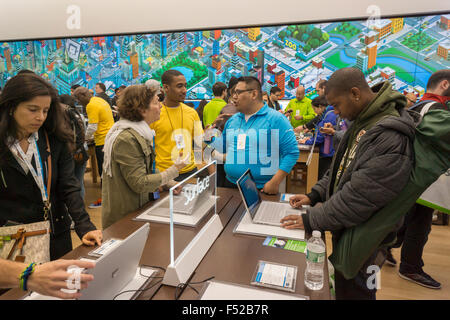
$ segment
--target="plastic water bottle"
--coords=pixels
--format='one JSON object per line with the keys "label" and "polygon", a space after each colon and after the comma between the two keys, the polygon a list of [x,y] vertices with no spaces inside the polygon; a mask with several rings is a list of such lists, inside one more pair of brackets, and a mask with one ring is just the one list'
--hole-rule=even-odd
{"label": "plastic water bottle", "polygon": [[306,287],[312,290],[318,290],[322,289],[324,280],[324,272],[325,250],[325,245],[321,238],[321,231],[313,231],[312,236],[307,243],[307,254],[306,259],[307,265],[305,273],[305,283]]}

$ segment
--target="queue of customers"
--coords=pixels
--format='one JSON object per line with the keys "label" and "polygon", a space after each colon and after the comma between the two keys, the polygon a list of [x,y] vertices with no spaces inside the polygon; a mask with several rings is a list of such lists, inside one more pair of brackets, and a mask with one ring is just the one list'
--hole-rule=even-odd
{"label": "queue of customers", "polygon": [[[232,78],[227,85],[220,82],[213,86],[214,99],[203,107],[201,113],[186,105],[187,82],[183,74],[176,70],[168,70],[161,76],[161,85],[155,81],[119,89],[113,102],[105,99],[103,86],[97,85],[97,97],[86,88],[74,85],[72,96],[59,96],[50,84],[34,73],[23,72],[9,80],[0,96],[0,226],[16,223],[25,224],[42,220],[44,211],[50,208],[53,230],[50,242],[51,262],[39,265],[30,277],[30,288],[63,298],[76,297],[76,294],[64,294],[43,284],[38,277],[43,271],[56,275],[66,264],[58,259],[71,250],[70,226],[73,220],[75,230],[85,245],[102,244],[102,232],[92,224],[83,204],[83,178],[87,160],[86,143],[94,144],[98,167],[102,175],[102,196],[93,207],[102,207],[102,227],[107,228],[130,212],[157,198],[155,194],[174,185],[197,171],[197,165],[213,159],[218,161],[217,173],[218,187],[236,188],[236,180],[249,168],[261,193],[276,194],[298,160],[299,151],[296,133],[314,131],[314,138],[305,138],[300,143],[320,146],[319,181],[309,194],[296,195],[289,200],[292,207],[311,206],[304,215],[291,215],[283,218],[281,227],[332,232],[334,246],[344,230],[363,223],[395,197],[406,184],[414,159],[413,145],[415,121],[406,111],[407,99],[386,81],[370,89],[361,71],[354,68],[345,68],[335,72],[327,81],[321,79],[316,86],[317,97],[311,101],[306,97],[303,85],[297,88],[296,95],[282,111],[278,102],[282,91],[274,86],[265,96],[260,81],[253,77]],[[336,271],[336,294],[338,299],[374,299],[376,290],[364,286],[369,275],[362,271],[353,279],[347,279]],[[450,78],[449,70],[441,70],[432,75],[427,89],[436,101],[436,108],[448,109]],[[436,288],[441,285],[422,271],[423,261],[419,258],[419,267],[409,269],[402,274],[404,278]],[[0,286],[15,287],[17,281],[8,280],[6,275],[27,268],[24,264],[8,262],[0,259],[0,269],[8,271],[0,277]],[[366,264],[380,264],[380,250],[375,250]],[[76,111],[76,104],[82,105],[82,113]],[[83,285],[92,279],[84,276]],[[374,186],[368,188],[369,181],[375,181]],[[427,238],[429,230],[421,233]],[[86,269],[94,266],[84,263]],[[87,125],[83,113],[87,116]]]}

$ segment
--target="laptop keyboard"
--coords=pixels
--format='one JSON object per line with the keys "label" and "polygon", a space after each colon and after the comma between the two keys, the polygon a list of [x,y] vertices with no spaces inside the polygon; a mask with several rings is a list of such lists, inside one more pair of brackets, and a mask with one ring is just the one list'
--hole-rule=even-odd
{"label": "laptop keyboard", "polygon": [[279,203],[273,202],[263,202],[260,206],[257,213],[256,218],[257,222],[264,223],[276,224],[280,224],[280,220],[284,217],[286,216],[286,209],[284,208],[279,208],[281,207]]}

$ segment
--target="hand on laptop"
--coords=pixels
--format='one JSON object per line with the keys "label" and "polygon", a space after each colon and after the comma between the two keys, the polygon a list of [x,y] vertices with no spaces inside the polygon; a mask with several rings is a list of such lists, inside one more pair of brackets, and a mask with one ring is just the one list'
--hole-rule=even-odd
{"label": "hand on laptop", "polygon": [[[80,268],[90,269],[94,267],[96,263],[78,260],[57,260],[36,266],[34,273],[29,277],[28,284],[29,290],[34,291],[43,295],[52,296],[63,299],[75,299],[80,297],[81,293],[78,292],[74,293],[66,293],[60,290],[68,288],[66,280],[69,280],[72,274],[66,271],[71,266],[76,266]],[[80,289],[84,289],[88,286],[88,282],[93,280],[95,276],[88,274],[80,274]]]}
{"label": "hand on laptop", "polygon": [[281,224],[281,227],[288,229],[304,229],[304,227],[302,217],[301,215],[288,215],[280,220]]}
{"label": "hand on laptop", "polygon": [[311,199],[310,201],[309,197],[304,194],[299,194],[289,198],[289,202],[292,207],[295,208],[301,209],[303,205],[310,205],[311,203]]}
{"label": "hand on laptop", "polygon": [[94,230],[85,234],[82,238],[83,245],[84,244],[88,246],[92,246],[96,245],[96,244],[100,246],[102,244],[103,234],[102,236],[102,231],[98,230]]}

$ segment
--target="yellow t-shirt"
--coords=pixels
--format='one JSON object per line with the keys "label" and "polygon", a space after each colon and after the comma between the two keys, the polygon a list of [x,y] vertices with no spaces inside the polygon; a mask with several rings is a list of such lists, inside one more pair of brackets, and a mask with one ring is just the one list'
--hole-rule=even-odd
{"label": "yellow t-shirt", "polygon": [[[194,109],[182,103],[177,107],[173,108],[167,107],[162,104],[160,119],[150,125],[151,129],[155,130],[155,140],[156,166],[161,172],[170,167],[178,157],[181,150],[185,156],[189,152],[191,156],[191,163],[179,172],[184,173],[191,171],[196,167],[193,149],[194,142],[194,138],[196,138],[201,149],[201,137],[203,133],[201,122],[197,113]],[[184,138],[179,143],[179,147],[185,146],[179,150],[177,146],[176,139],[181,136]]]}
{"label": "yellow t-shirt", "polygon": [[111,127],[114,125],[114,121],[112,112],[111,108],[108,103],[104,100],[100,98],[96,97],[92,97],[90,101],[86,107],[86,111],[88,116],[88,120],[89,124],[98,124],[96,132],[94,133],[94,137],[95,145],[98,146],[104,145],[106,136]]}

